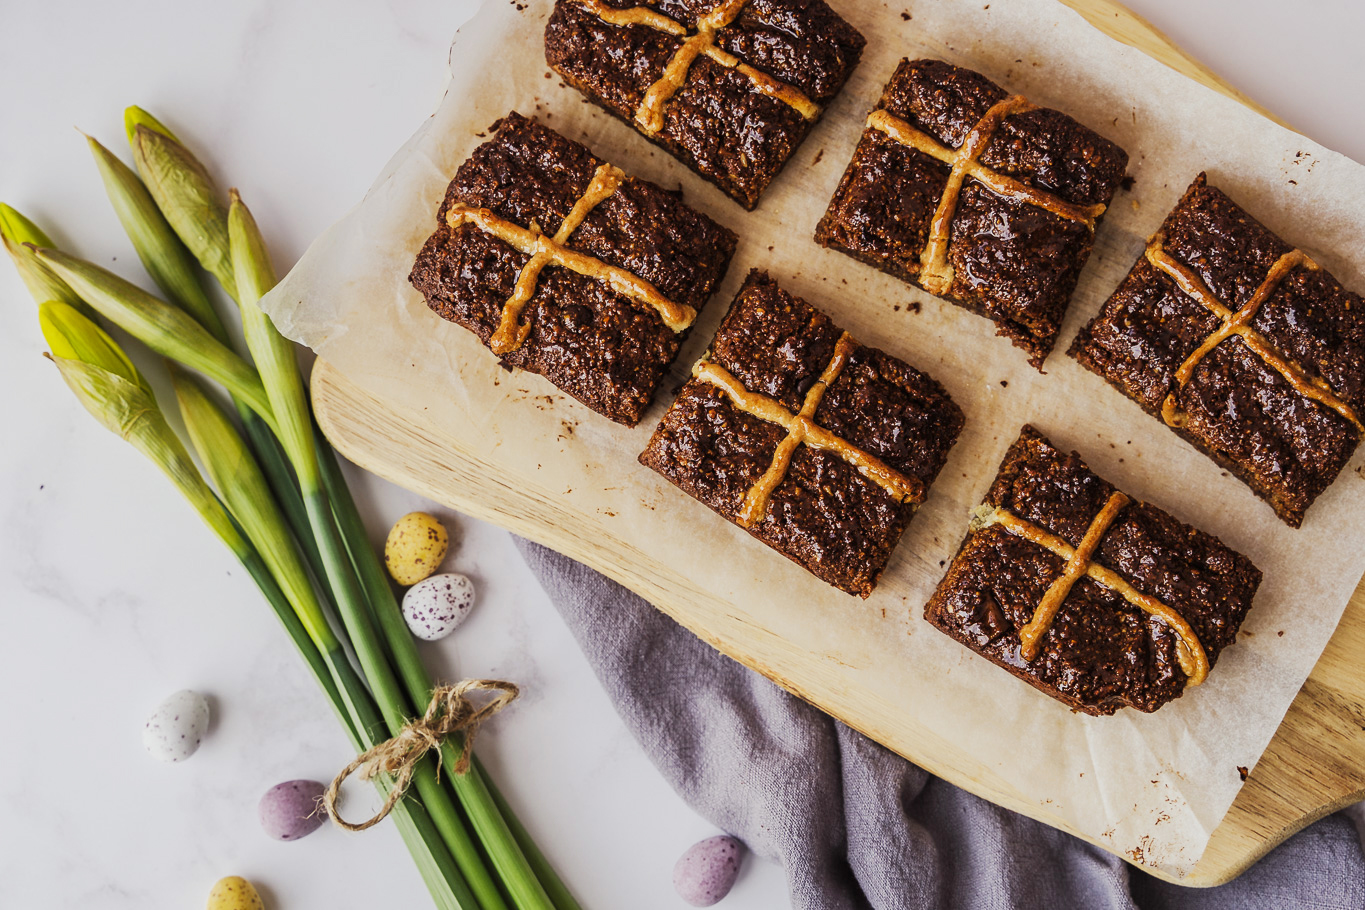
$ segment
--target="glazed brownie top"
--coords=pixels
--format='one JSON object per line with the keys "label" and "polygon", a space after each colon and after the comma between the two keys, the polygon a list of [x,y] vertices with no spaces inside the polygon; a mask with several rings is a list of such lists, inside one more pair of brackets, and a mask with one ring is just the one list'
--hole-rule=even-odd
{"label": "glazed brownie top", "polygon": [[[825,103],[837,93],[861,54],[866,39],[821,0],[557,0],[562,13],[573,18],[577,28],[556,33],[579,46],[562,48],[559,53],[584,62],[597,61],[613,90],[613,100],[633,109],[641,105],[649,88],[661,80],[672,57],[703,24],[710,31],[716,21],[726,23],[714,32],[714,46],[756,71],[759,79],[765,76],[798,90],[812,102]],[[652,10],[658,17],[642,15],[633,10]]]}
{"label": "glazed brownie top", "polygon": [[[693,375],[705,377],[708,364],[717,366],[740,382],[749,394],[770,399],[791,415],[808,413],[810,421],[831,439],[816,439],[821,448],[856,464],[858,456],[849,457],[849,449],[868,454],[885,467],[862,471],[900,502],[919,502],[943,463],[962,425],[962,414],[935,380],[884,352],[857,343],[823,313],[805,301],[786,292],[766,273],[754,270],[718,330],[707,361],[699,364]],[[812,397],[818,402],[812,412],[808,407]]]}
{"label": "glazed brownie top", "polygon": [[1037,106],[1021,96],[1012,95],[981,74],[936,59],[902,60],[869,116],[856,152],[816,232],[816,239],[993,318],[1001,332],[1027,351],[1038,368],[1051,350],[1080,271],[1092,248],[1094,229],[1122,181],[1128,158],[1121,148],[1061,112]]}
{"label": "glazed brownie top", "polygon": [[[684,204],[679,195],[621,173],[592,154],[587,148],[534,121],[512,111],[495,125],[496,137],[482,145],[460,166],[437,216],[444,226],[458,210],[481,209],[513,224],[552,237],[559,233],[563,224],[600,172],[616,184],[613,191],[590,209],[563,244],[613,269],[641,278],[667,302],[676,305],[683,320],[674,329],[686,328],[713,291],[735,242],[735,234]],[[595,275],[620,293],[625,276],[615,273]],[[648,293],[639,296],[648,303]]]}
{"label": "glazed brownie top", "polygon": [[[1087,467],[1077,454],[1060,452],[1028,425],[1010,448],[977,516],[960,558],[967,566],[951,568],[938,610],[972,618],[960,628],[981,650],[1035,678],[1075,705],[1100,706],[1117,701],[1150,711],[1201,679],[1223,648],[1233,642],[1262,576],[1252,563],[1213,536],[1185,525],[1155,506],[1126,497]],[[1069,548],[1097,568],[1082,568],[1069,588],[1063,587],[1052,617],[1040,616],[1049,591],[1065,575]]]}
{"label": "glazed brownie top", "polygon": [[573,85],[665,147],[745,207],[752,209],[821,112],[823,105],[838,92],[861,55],[864,38],[820,0],[651,0],[641,3],[612,0],[558,0],[545,31],[546,61]]}
{"label": "glazed brownie top", "polygon": [[[1047,108],[1027,106],[1002,118],[977,161],[989,170],[1013,178],[1077,206],[1107,206],[1124,175],[1129,157],[1123,149],[1061,112]],[[1004,89],[980,73],[933,59],[903,60],[884,91],[878,106],[950,148],[959,149],[992,108],[1010,97]]]}
{"label": "glazed brownie top", "polygon": [[[1359,415],[1365,413],[1365,305],[1324,270],[1253,218],[1199,174],[1122,285],[1080,337],[1072,350],[1150,411],[1175,426],[1186,428],[1240,464],[1260,486],[1272,488],[1287,508],[1300,511],[1327,485],[1356,446],[1360,432]],[[1230,335],[1226,323],[1235,316],[1250,332]]]}
{"label": "glazed brownie top", "polygon": [[869,596],[912,514],[943,465],[963,425],[963,414],[935,380],[882,351],[858,343],[811,304],[784,291],[766,272],[751,272],[718,330],[707,358],[698,363],[639,460],[826,582],[854,595]]}

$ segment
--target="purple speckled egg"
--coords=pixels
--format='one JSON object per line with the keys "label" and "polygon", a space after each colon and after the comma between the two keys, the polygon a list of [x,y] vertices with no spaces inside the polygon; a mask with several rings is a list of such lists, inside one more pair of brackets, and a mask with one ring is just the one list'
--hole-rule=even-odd
{"label": "purple speckled egg", "polygon": [[309,780],[291,780],[273,786],[261,798],[258,809],[261,826],[270,837],[282,841],[292,841],[300,839],[318,829],[326,818],[325,810],[321,809],[318,803],[325,791],[325,786],[320,782]]}
{"label": "purple speckled egg", "polygon": [[685,852],[675,865],[673,877],[675,889],[686,902],[695,907],[706,907],[717,903],[729,893],[736,881],[745,849],[744,845],[732,836],[720,835],[700,841]]}
{"label": "purple speckled egg", "polygon": [[402,601],[402,611],[407,624],[415,636],[433,642],[447,636],[466,619],[473,605],[475,592],[472,580],[461,574],[451,573],[432,576],[417,583],[407,590]]}

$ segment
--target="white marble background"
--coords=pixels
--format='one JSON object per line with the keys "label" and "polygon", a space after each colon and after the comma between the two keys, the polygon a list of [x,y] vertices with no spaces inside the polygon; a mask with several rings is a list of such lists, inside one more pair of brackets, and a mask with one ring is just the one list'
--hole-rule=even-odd
{"label": "white marble background", "polygon": [[[347,747],[335,721],[251,583],[154,469],[81,412],[45,361],[31,302],[7,263],[0,265],[0,730],[0,908],[151,908],[201,905],[216,878],[239,873],[258,882],[270,908],[425,906],[424,890],[391,826],[351,837],[329,827],[294,845],[271,842],[256,825],[255,803],[267,786],[292,777],[326,778],[345,760]],[[116,3],[0,1],[0,199],[33,216],[64,246],[141,281],[141,272],[108,206],[77,126],[123,152],[121,108],[135,102],[164,117],[222,177],[240,187],[265,229],[282,269],[360,196],[388,157],[435,105],[441,93],[449,37],[477,6],[476,0],[199,3],[141,0]],[[503,531],[438,509],[456,538],[447,566],[472,576],[481,592],[474,616],[454,637],[425,651],[440,676],[499,675],[522,682],[528,694],[491,727],[480,751],[538,839],[584,902],[595,909],[683,907],[671,888],[671,865],[688,844],[715,831],[672,794],[621,725],[577,648]],[[1130,4],[1258,101],[1321,142],[1365,161],[1365,119],[1357,117],[1365,7],[1354,0],[1130,0]],[[185,686],[211,695],[215,718],[201,752],[182,766],[160,766],[142,751],[139,726],[162,697]],[[785,881],[776,864],[750,860],[726,906],[738,910],[785,907]],[[353,484],[376,537],[403,512],[432,505],[370,476]]]}

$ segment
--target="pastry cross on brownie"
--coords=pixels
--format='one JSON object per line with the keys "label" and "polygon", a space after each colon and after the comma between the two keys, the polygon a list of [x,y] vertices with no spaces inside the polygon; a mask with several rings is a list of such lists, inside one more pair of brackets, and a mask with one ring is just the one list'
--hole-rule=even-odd
{"label": "pastry cross on brownie", "polygon": [[639,0],[558,0],[544,35],[547,62],[571,85],[669,151],[744,206],[751,209],[855,67],[865,40],[821,0]]}
{"label": "pastry cross on brownie", "polygon": [[737,242],[733,233],[684,205],[678,195],[630,176],[550,129],[513,113],[498,123],[495,136],[475,150],[453,179],[439,215],[440,226],[420,251],[410,278],[435,312],[472,330],[505,364],[536,372],[598,412],[627,426],[637,423],[693,321],[721,279]]}
{"label": "pastry cross on brownie", "polygon": [[865,478],[880,486],[900,503],[920,503],[924,497],[924,485],[916,478],[907,476],[815,422],[814,415],[825,393],[842,372],[857,344],[846,331],[837,340],[831,360],[807,393],[799,413],[793,414],[774,398],[751,392],[723,367],[712,361],[700,361],[693,370],[693,377],[724,392],[735,409],[781,427],[787,434],[778,445],[769,468],[746,492],[735,523],[750,529],[760,522],[766,514],[773,492],[790,471],[792,456],[798,446],[805,444],[816,450],[833,454],[857,469]]}
{"label": "pastry cross on brownie", "polygon": [[619,26],[642,26],[684,39],[670,57],[658,79],[647,87],[633,118],[637,127],[650,136],[658,134],[664,126],[664,109],[670,99],[686,84],[690,68],[699,55],[704,55],[721,66],[733,69],[751,82],[753,89],[790,106],[806,120],[813,121],[820,115],[820,107],[796,87],[782,82],[742,62],[717,44],[717,33],[733,24],[749,0],[723,0],[695,21],[695,30],[689,35],[687,27],[661,13],[647,7],[615,8],[600,0],[575,0],[587,11],[609,24]]}
{"label": "pastry cross on brownie", "polygon": [[1095,319],[1078,335],[1070,353],[1250,485],[1289,525],[1298,527],[1308,506],[1329,485],[1353,453],[1364,429],[1360,416],[1365,405],[1365,318],[1360,297],[1346,291],[1307,254],[1281,240],[1199,175],[1147,246],[1144,254]]}
{"label": "pastry cross on brownie", "polygon": [[594,207],[612,195],[625,179],[625,173],[606,163],[596,170],[591,183],[577,200],[553,237],[547,237],[534,227],[521,227],[484,208],[474,208],[458,202],[447,209],[446,220],[452,230],[469,223],[530,257],[517,276],[514,292],[504,306],[498,329],[489,340],[489,348],[498,355],[510,354],[524,344],[531,325],[519,320],[535,291],[540,274],[547,265],[557,265],[583,276],[602,280],[617,293],[653,308],[667,327],[676,332],[689,328],[697,315],[693,307],[668,300],[651,284],[628,270],[609,265],[594,257],[571,249],[565,243]]}
{"label": "pastry cross on brownie", "polygon": [[1129,497],[1091,472],[1077,454],[1063,454],[1028,425],[1006,455],[994,483],[971,521],[969,533],[925,610],[926,619],[942,631],[1050,695],[1087,714],[1110,714],[1127,705],[1149,713],[1204,681],[1221,650],[1233,642],[1262,577],[1251,562],[1210,535],[1187,526],[1160,509]]}
{"label": "pastry cross on brownie", "polygon": [[1078,579],[1083,576],[1088,576],[1145,612],[1162,620],[1179,636],[1176,647],[1178,661],[1187,678],[1186,686],[1202,684],[1208,673],[1208,658],[1196,634],[1178,612],[1157,599],[1141,593],[1119,574],[1093,561],[1092,557],[1101,540],[1120,513],[1133,500],[1116,490],[1108,498],[1087,528],[1078,546],[1074,547],[1058,536],[1023,519],[1005,509],[993,507],[974,516],[974,526],[979,528],[997,524],[1013,535],[1041,546],[1066,561],[1061,574],[1047,588],[1028,622],[1019,629],[1020,651],[1025,660],[1032,660],[1038,656],[1043,637],[1051,627],[1058,611]]}
{"label": "pastry cross on brownie", "polygon": [[828,583],[850,593],[869,596],[914,511],[943,464],[962,427],[963,415],[935,380],[883,352],[859,344],[810,304],[783,291],[766,273],[752,271],[716,334],[709,356],[698,364],[639,459],[693,496]]}
{"label": "pastry cross on brownie", "polygon": [[1251,325],[1261,307],[1277,290],[1295,268],[1317,271],[1320,267],[1303,251],[1295,249],[1281,255],[1271,266],[1265,278],[1242,307],[1235,311],[1228,309],[1206,285],[1195,271],[1165,252],[1163,236],[1158,232],[1148,244],[1144,255],[1150,264],[1173,279],[1180,289],[1220,319],[1222,323],[1181,364],[1175,374],[1177,389],[1167,394],[1162,403],[1162,419],[1171,426],[1185,426],[1190,415],[1177,404],[1178,391],[1186,387],[1199,362],[1222,342],[1235,335],[1267,365],[1276,371],[1299,394],[1335,411],[1361,431],[1365,430],[1353,407],[1321,379],[1307,375],[1303,368],[1275,349],[1275,345]]}
{"label": "pastry cross on brownie", "polygon": [[1092,250],[1096,226],[1122,180],[1128,157],[1122,149],[1058,111],[1039,107],[1020,95],[1012,95],[980,74],[933,59],[901,62],[867,120],[864,134],[816,232],[816,240],[994,320],[998,332],[1029,353],[1031,363],[1039,368],[1052,348],[1080,272]]}
{"label": "pastry cross on brownie", "polygon": [[878,131],[903,144],[949,165],[948,179],[931,220],[928,240],[920,256],[919,283],[929,292],[940,295],[949,293],[954,283],[955,269],[948,256],[953,221],[962,192],[964,180],[969,176],[1003,198],[1034,206],[1083,225],[1093,234],[1096,220],[1106,209],[1106,204],[1077,205],[1048,192],[996,172],[981,163],[980,158],[1006,116],[1038,110],[1021,95],[1012,95],[993,105],[970,130],[958,150],[949,149],[924,132],[884,109],[874,110],[867,119],[867,127]]}

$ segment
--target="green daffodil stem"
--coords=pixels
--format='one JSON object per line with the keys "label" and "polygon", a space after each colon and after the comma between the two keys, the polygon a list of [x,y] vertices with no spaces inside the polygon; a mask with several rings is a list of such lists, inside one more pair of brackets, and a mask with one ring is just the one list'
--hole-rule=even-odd
{"label": "green daffodil stem", "polygon": [[[389,648],[394,665],[413,703],[424,704],[429,700],[433,683],[423,664],[379,558],[370,544],[358,511],[329,445],[318,445],[324,482],[329,492],[331,503],[370,608]],[[488,856],[518,910],[572,910],[577,906],[557,876],[551,870],[541,856],[542,870],[535,870],[487,785],[483,772],[477,764],[464,774],[448,774],[448,778]],[[456,768],[464,749],[463,737],[445,742],[441,749],[442,764],[448,769]],[[553,901],[548,892],[553,887],[566,902]]]}
{"label": "green daffodil stem", "polygon": [[533,839],[484,768],[476,753],[472,758],[473,768],[484,780],[493,800],[535,873],[557,910],[581,910],[580,905]]}
{"label": "green daffodil stem", "polygon": [[[260,371],[276,422],[276,431],[298,477],[305,505],[337,607],[363,671],[392,735],[397,735],[410,718],[424,711],[427,702],[409,703],[392,669],[369,615],[358,580],[337,530],[327,492],[321,481],[308,404],[291,344],[278,333],[257,302],[276,282],[259,230],[235,191],[231,195],[229,230],[233,269],[246,342]],[[413,779],[419,796],[440,831],[483,910],[504,910],[506,905],[449,796],[436,777],[433,759],[422,760]]]}
{"label": "green daffodil stem", "polygon": [[262,557],[318,649],[325,654],[340,650],[340,645],[327,620],[310,582],[304,564],[262,472],[235,426],[199,382],[173,364],[170,369],[173,386],[190,439],[208,475],[231,513]]}

